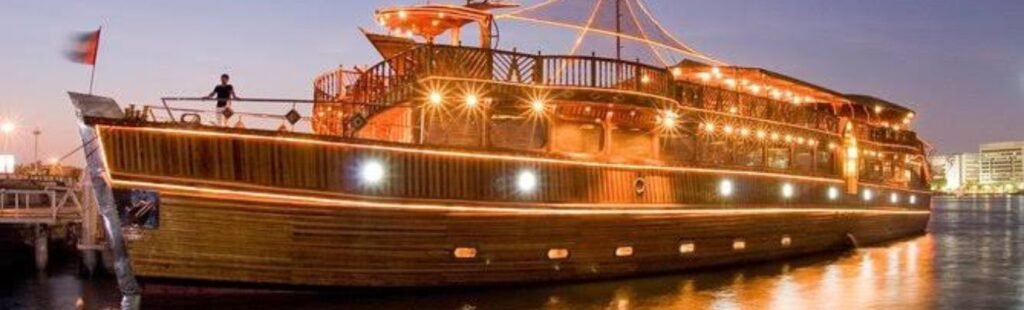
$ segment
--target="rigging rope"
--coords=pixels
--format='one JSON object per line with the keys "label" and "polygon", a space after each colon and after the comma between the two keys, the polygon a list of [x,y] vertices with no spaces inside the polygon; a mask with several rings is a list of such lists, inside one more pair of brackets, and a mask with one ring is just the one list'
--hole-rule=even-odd
{"label": "rigging rope", "polygon": [[[637,28],[624,30],[607,24],[612,23],[621,24],[622,15],[605,12],[609,7],[604,0],[547,0],[534,5],[496,16],[496,19],[508,19],[572,29],[580,32],[571,50],[572,55],[578,53],[580,46],[585,39],[593,35],[600,35],[619,38],[643,45],[644,49],[649,49],[660,62],[666,65],[671,65],[665,54],[668,51],[715,65],[725,65],[726,63],[699,52],[685,43],[665,28],[653,15],[644,0],[608,0],[625,2],[629,14],[625,18],[632,18],[626,24]],[[609,16],[614,16],[614,21],[608,21]],[[580,16],[585,12],[588,16]]]}

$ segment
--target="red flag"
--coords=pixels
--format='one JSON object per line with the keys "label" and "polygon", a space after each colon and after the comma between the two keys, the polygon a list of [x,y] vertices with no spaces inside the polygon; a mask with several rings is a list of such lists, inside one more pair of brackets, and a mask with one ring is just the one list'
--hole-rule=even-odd
{"label": "red flag", "polygon": [[74,62],[91,65],[95,65],[98,54],[98,51],[100,39],[101,29],[90,32],[79,34],[73,37],[73,48],[67,53],[67,57]]}

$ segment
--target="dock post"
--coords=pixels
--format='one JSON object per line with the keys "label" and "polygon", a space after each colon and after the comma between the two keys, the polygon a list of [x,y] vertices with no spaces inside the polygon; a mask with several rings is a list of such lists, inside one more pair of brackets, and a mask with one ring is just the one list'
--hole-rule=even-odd
{"label": "dock post", "polygon": [[82,263],[88,276],[94,275],[98,264],[99,235],[101,232],[96,229],[100,226],[98,215],[98,210],[94,196],[91,183],[88,177],[83,177],[77,188],[81,189],[82,194],[80,204],[82,223],[80,227],[79,240],[78,248],[81,254]]}
{"label": "dock post", "polygon": [[38,271],[45,271],[48,264],[48,250],[49,234],[47,228],[44,224],[34,225],[34,240],[35,264]]}

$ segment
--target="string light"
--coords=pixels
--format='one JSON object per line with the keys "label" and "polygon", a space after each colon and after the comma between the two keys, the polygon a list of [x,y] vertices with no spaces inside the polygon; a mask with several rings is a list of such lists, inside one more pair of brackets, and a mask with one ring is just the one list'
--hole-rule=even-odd
{"label": "string light", "polygon": [[708,122],[704,124],[704,127],[707,132],[712,133],[716,131],[716,126],[714,123]]}

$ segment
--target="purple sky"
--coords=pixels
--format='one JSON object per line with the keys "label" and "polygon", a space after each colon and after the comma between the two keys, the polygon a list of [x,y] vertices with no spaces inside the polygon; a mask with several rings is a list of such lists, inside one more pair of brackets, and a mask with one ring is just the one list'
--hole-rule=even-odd
{"label": "purple sky", "polygon": [[[0,1],[0,118],[16,118],[20,130],[14,141],[0,139],[0,153],[15,152],[21,160],[31,160],[31,130],[37,126],[43,131],[40,156],[44,160],[71,150],[79,141],[65,90],[85,91],[88,85],[88,67],[67,62],[62,55],[71,33],[105,27],[97,75],[97,93],[114,97],[122,103],[157,104],[162,96],[194,96],[207,94],[221,72],[230,72],[240,97],[310,98],[312,77],[337,65],[371,64],[379,59],[357,31],[357,26],[377,30],[372,19],[373,8],[416,1],[197,1],[66,1]],[[1024,138],[1024,33],[1024,1],[904,0],[858,0],[840,1],[796,0],[751,1],[647,0],[664,25],[697,49],[733,64],[764,67],[844,92],[867,93],[918,109],[917,130],[941,152],[972,151],[982,142]],[[550,54],[565,51],[554,35],[514,33],[514,25],[504,32],[502,49],[511,49],[516,44],[532,50],[527,41],[543,42]]]}

